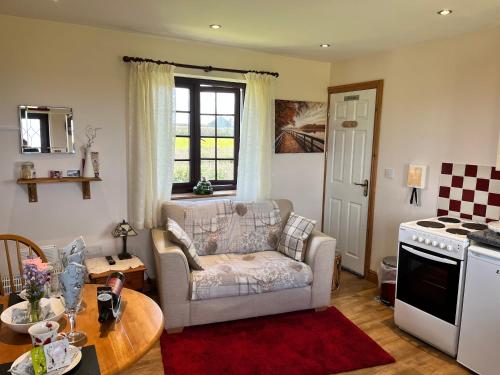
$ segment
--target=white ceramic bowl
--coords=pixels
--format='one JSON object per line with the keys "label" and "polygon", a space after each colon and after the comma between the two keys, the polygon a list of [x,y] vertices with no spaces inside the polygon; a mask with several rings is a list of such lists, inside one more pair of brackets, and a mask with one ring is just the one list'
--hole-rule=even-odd
{"label": "white ceramic bowl", "polygon": [[493,221],[495,222],[491,222],[488,224],[488,228],[493,231],[497,233],[500,233],[500,221]]}
{"label": "white ceramic bowl", "polygon": [[[3,311],[0,317],[2,324],[4,324],[14,331],[19,333],[26,334],[28,333],[28,329],[37,322],[33,323],[19,324],[12,323],[12,310],[14,307],[27,309],[28,301],[24,301],[9,307]],[[64,307],[60,299],[54,298],[50,298],[51,307],[53,312],[55,315],[50,318],[45,320],[51,320],[56,321],[60,320],[63,316],[65,311]]]}

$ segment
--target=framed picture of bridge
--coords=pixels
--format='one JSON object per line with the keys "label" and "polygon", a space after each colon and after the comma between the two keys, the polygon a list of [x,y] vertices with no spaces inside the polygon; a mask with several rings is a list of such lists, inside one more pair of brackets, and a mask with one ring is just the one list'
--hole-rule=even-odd
{"label": "framed picture of bridge", "polygon": [[283,100],[275,100],[275,153],[301,153],[324,152],[325,136],[327,116],[327,104],[322,102],[297,101]]}

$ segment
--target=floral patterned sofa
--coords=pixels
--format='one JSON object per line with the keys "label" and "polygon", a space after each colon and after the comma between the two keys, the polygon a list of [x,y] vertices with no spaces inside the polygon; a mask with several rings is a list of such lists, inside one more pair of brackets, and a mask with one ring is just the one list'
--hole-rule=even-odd
{"label": "floral patterned sofa", "polygon": [[281,200],[250,203],[238,203],[227,200],[196,202],[166,202],[161,209],[165,223],[169,218],[177,222],[192,239],[201,263],[203,270],[191,270],[186,257],[179,245],[171,241],[164,227],[152,230],[159,293],[167,331],[176,332],[187,326],[238,319],[305,309],[321,309],[329,305],[336,240],[316,230],[309,236],[304,262],[299,262],[275,250],[282,228],[293,208],[289,200]]}

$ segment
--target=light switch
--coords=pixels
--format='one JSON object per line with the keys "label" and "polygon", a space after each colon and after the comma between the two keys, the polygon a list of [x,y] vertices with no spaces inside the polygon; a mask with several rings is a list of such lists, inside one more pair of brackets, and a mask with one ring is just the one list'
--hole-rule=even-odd
{"label": "light switch", "polygon": [[395,175],[395,169],[393,168],[385,168],[384,173],[385,177],[389,179],[394,179]]}

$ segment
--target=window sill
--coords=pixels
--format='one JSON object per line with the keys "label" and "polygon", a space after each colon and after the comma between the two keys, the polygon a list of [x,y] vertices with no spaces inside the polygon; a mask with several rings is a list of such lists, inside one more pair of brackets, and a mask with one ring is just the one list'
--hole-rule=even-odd
{"label": "window sill", "polygon": [[176,200],[189,200],[204,199],[202,200],[211,199],[216,199],[224,197],[229,197],[236,196],[236,190],[220,190],[218,191],[214,191],[214,193],[209,195],[199,195],[192,193],[178,193],[172,194],[171,199],[171,200],[175,201]]}

